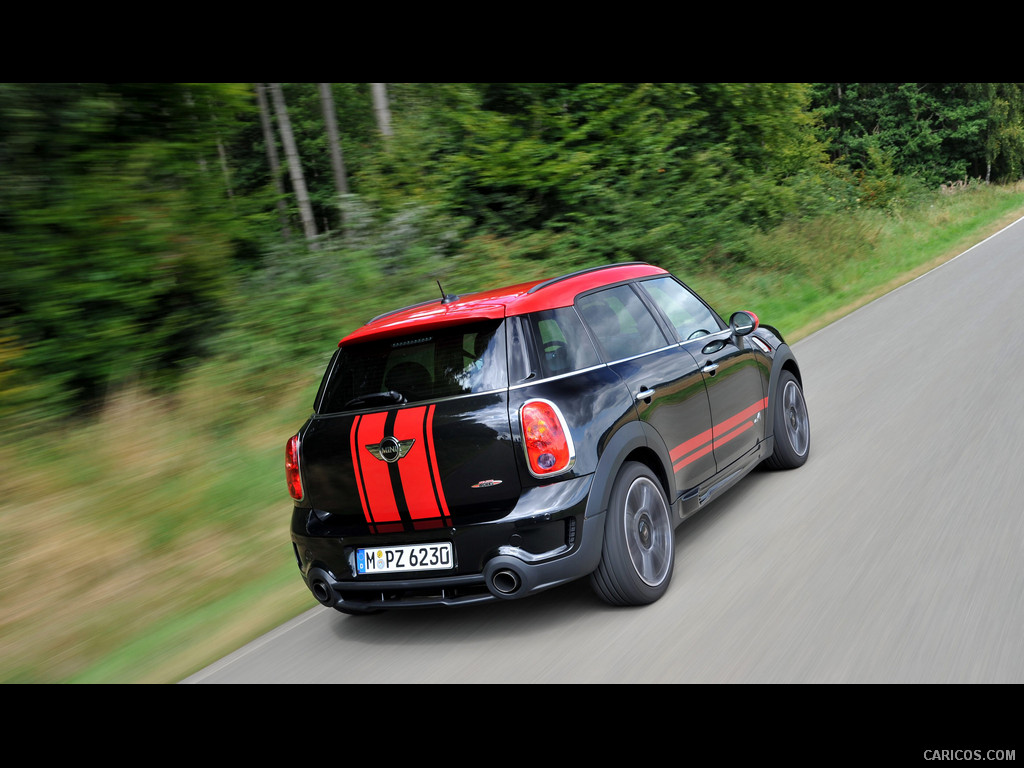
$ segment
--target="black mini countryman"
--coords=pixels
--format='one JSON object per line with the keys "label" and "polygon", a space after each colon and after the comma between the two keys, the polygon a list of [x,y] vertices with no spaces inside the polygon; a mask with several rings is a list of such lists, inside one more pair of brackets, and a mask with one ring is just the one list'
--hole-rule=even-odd
{"label": "black mini countryman", "polygon": [[318,602],[346,613],[519,598],[587,575],[599,597],[614,605],[648,604],[664,594],[673,573],[675,527],[761,463],[777,469],[802,466],[809,454],[809,424],[798,363],[780,334],[748,312],[736,312],[727,324],[686,285],[661,268],[633,262],[593,269],[548,280],[460,297],[449,296],[379,316],[340,341],[315,398],[313,414],[286,446],[286,477],[294,503],[291,536],[300,573]]}

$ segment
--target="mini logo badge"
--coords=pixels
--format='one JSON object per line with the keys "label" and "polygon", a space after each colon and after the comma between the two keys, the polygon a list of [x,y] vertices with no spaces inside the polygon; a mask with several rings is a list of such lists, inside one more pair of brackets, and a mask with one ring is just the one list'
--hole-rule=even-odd
{"label": "mini logo badge", "polygon": [[390,463],[394,463],[405,456],[415,443],[415,439],[399,440],[392,436],[387,436],[379,444],[368,444],[364,446],[375,458]]}
{"label": "mini logo badge", "polygon": [[498,485],[502,483],[501,480],[490,479],[488,480],[483,480],[471,486],[472,489],[486,488]]}

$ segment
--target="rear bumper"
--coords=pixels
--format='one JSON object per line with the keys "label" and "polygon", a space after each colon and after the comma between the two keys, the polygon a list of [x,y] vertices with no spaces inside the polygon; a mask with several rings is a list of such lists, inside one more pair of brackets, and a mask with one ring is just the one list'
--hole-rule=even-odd
{"label": "rear bumper", "polygon": [[[293,522],[292,537],[300,573],[315,598],[323,605],[345,611],[366,612],[384,609],[463,605],[503,599],[521,598],[586,576],[597,567],[603,542],[604,512],[586,512],[591,475],[535,489],[511,514],[497,521],[439,530],[432,536],[451,539],[457,554],[458,566],[446,575],[400,576],[368,578],[354,573],[355,550],[359,547],[411,543],[409,536],[396,535],[342,539],[308,536],[297,515]],[[555,545],[542,551],[531,551],[531,542],[546,541]],[[416,533],[419,541],[429,540],[430,534]]]}

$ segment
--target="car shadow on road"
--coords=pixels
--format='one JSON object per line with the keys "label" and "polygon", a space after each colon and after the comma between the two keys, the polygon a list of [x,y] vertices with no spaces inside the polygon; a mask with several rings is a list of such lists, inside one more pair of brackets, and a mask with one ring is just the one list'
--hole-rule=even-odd
{"label": "car shadow on road", "polygon": [[[333,621],[333,632],[341,639],[376,645],[398,641],[404,645],[417,643],[426,645],[470,637],[475,641],[505,638],[525,637],[582,621],[609,620],[617,614],[633,617],[639,612],[653,610],[657,606],[616,607],[603,602],[592,589],[588,577],[520,599],[503,600],[453,607],[439,606],[401,609],[363,616],[337,614]],[[668,592],[685,588],[685,549],[699,544],[701,537],[709,535],[730,516],[756,514],[755,501],[776,473],[757,470],[747,476],[742,483],[731,489],[679,525],[676,530],[676,571]]]}

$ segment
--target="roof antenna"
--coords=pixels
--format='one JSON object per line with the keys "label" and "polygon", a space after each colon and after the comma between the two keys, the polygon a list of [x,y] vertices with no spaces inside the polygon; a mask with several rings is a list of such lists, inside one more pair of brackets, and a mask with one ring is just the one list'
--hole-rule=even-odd
{"label": "roof antenna", "polygon": [[448,304],[457,299],[457,296],[450,294],[446,294],[443,289],[439,280],[436,280],[437,284],[442,296],[442,305]]}

